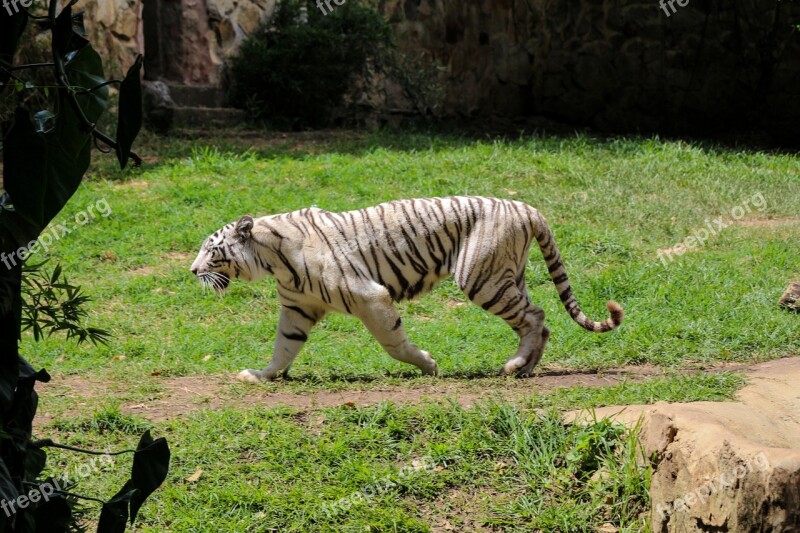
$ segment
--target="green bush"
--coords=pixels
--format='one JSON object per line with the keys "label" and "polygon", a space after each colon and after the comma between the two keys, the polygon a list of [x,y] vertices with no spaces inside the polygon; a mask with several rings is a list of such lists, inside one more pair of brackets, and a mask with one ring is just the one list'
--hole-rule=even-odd
{"label": "green bush", "polygon": [[355,75],[366,73],[368,60],[380,60],[392,46],[390,27],[378,12],[357,0],[349,0],[342,6],[333,5],[333,11],[325,15],[317,8],[315,3],[302,0],[287,0],[280,3],[271,21],[243,42],[238,54],[231,62],[231,103],[248,111],[254,120],[266,122],[277,127],[299,128],[325,125],[329,120],[331,111],[342,99]]}

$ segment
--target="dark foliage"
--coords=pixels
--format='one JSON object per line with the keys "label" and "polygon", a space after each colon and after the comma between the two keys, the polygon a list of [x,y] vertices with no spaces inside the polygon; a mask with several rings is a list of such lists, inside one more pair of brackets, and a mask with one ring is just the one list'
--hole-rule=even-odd
{"label": "dark foliage", "polygon": [[[82,13],[73,14],[71,2],[58,13],[58,0],[50,0],[47,15],[32,17],[19,2],[0,10],[0,95],[11,98],[19,107],[2,123],[3,184],[7,192],[0,197],[0,251],[3,257],[21,257],[73,195],[89,165],[93,141],[116,151],[121,166],[141,160],[130,150],[141,124],[140,60],[132,67],[123,81],[105,82],[101,59],[85,37]],[[81,453],[96,453],[32,439],[32,424],[39,401],[33,385],[51,379],[45,370],[37,371],[19,355],[18,344],[22,327],[33,329],[36,339],[46,332],[65,331],[69,337],[102,341],[108,333],[80,325],[87,299],[80,289],[67,283],[58,267],[50,274],[31,266],[24,277],[22,260],[0,264],[0,506],[0,532],[57,532],[70,530],[82,512],[77,499],[103,503],[98,531],[123,532],[129,518],[132,523],[145,498],[165,480],[169,462],[170,451],[164,438],[153,440],[147,432],[136,449],[119,453],[134,453],[131,480],[108,502],[75,494],[39,478],[46,464],[45,447],[58,447]],[[31,18],[52,37],[48,61],[31,64],[14,65],[19,43]],[[108,107],[108,83],[120,83],[120,103],[116,141],[98,130],[95,124]],[[53,491],[48,499],[19,500],[34,491],[42,489],[47,482]],[[39,80],[42,72],[50,71],[50,80],[44,88]],[[23,301],[23,292],[28,297],[27,306]]]}
{"label": "dark foliage", "polygon": [[232,83],[230,97],[233,104],[248,111],[254,120],[266,122],[278,127],[293,128],[320,126],[328,122],[331,110],[340,103],[355,75],[364,73],[369,59],[379,59],[392,45],[390,27],[376,11],[354,0],[349,1],[325,15],[311,2],[289,0],[281,3],[269,24],[244,41],[237,56],[231,62]]}

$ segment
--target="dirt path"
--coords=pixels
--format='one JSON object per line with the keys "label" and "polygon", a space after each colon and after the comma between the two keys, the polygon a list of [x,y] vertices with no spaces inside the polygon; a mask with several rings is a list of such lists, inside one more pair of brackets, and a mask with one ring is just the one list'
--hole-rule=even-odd
{"label": "dirt path", "polygon": [[[665,375],[665,369],[650,365],[640,365],[607,370],[602,372],[560,371],[545,371],[528,380],[492,378],[416,380],[406,385],[392,385],[332,391],[320,390],[300,393],[275,391],[275,386],[268,387],[247,385],[237,382],[234,375],[205,375],[181,377],[151,377],[143,389],[141,382],[134,385],[119,381],[91,381],[81,376],[55,377],[50,383],[39,385],[40,407],[36,420],[37,425],[43,425],[57,418],[86,415],[106,404],[109,398],[122,398],[121,409],[123,413],[134,414],[154,422],[176,418],[202,409],[218,409],[231,406],[286,407],[303,410],[344,405],[372,405],[382,401],[410,404],[448,399],[456,401],[463,406],[468,407],[482,400],[494,399],[513,401],[565,387],[605,387],[627,382],[638,382],[647,378]],[[748,365],[737,364],[717,366],[702,371],[747,370]],[[69,407],[56,411],[50,406],[64,405],[63,398],[70,398]]]}

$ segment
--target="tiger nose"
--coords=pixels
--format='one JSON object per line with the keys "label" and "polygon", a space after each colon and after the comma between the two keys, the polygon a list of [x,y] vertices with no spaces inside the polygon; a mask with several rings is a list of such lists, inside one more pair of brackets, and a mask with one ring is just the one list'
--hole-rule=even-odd
{"label": "tiger nose", "polygon": [[190,270],[193,275],[196,275],[198,270],[197,267],[192,267]]}

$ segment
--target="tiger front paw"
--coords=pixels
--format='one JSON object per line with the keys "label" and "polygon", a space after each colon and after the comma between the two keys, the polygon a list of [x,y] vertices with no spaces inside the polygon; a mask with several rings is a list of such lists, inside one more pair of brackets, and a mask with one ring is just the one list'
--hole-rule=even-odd
{"label": "tiger front paw", "polygon": [[421,368],[423,375],[428,375],[436,377],[440,374],[439,373],[438,366],[436,362],[430,355],[428,351],[420,350],[426,361],[425,366]]}

